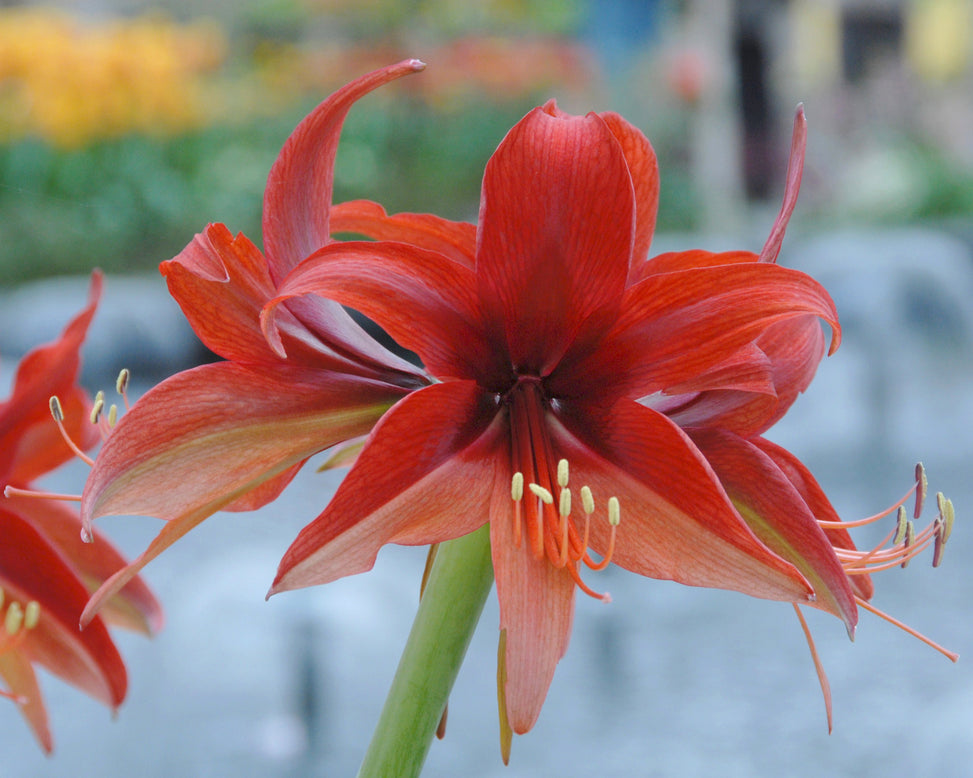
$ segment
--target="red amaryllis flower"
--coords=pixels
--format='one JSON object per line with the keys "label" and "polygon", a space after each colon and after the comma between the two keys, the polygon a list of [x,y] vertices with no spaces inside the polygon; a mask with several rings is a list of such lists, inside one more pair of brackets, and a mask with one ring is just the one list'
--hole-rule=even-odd
{"label": "red amaryllis flower", "polygon": [[47,714],[33,666],[38,664],[114,709],[121,704],[128,688],[125,667],[109,633],[109,623],[150,634],[162,625],[162,609],[141,579],[131,580],[84,631],[79,630],[80,615],[92,591],[127,562],[100,532],[91,544],[82,543],[80,515],[60,501],[31,490],[31,482],[76,456],[51,417],[51,396],[60,398],[54,405],[66,436],[87,449],[99,439],[96,429],[88,420],[90,402],[77,383],[80,349],[101,293],[101,277],[95,274],[88,306],[68,324],[58,341],[30,352],[19,364],[11,396],[0,405],[0,481],[7,499],[0,499],[0,608],[4,614],[0,632],[0,674],[43,749],[48,752],[54,747]]}
{"label": "red amaryllis flower", "polygon": [[[338,303],[319,299],[295,300],[281,308],[279,337],[287,356],[278,353],[264,340],[259,319],[262,308],[278,294],[278,284],[298,262],[329,242],[333,163],[342,122],[353,103],[373,89],[425,67],[419,60],[407,60],[357,79],[328,98],[293,131],[270,172],[264,200],[263,231],[265,246],[263,253],[243,235],[233,236],[223,224],[211,224],[175,258],[160,264],[170,290],[203,343],[226,360],[179,373],[150,390],[124,415],[100,452],[83,494],[82,513],[87,523],[101,514],[148,514],[168,521],[148,549],[100,590],[85,613],[86,618],[147,563],[215,511],[256,509],[277,497],[309,456],[346,440],[364,435],[391,405],[429,380],[414,366],[387,351],[361,329]],[[428,238],[437,245],[451,237],[435,233]]]}
{"label": "red amaryllis flower", "polygon": [[[809,382],[825,350],[820,318],[832,325],[832,350],[841,334],[831,298],[811,277],[774,264],[797,193],[804,147],[804,115],[799,113],[785,205],[761,254],[690,251],[648,258],[659,188],[656,159],[647,138],[616,114],[569,116],[550,103],[531,112],[511,130],[486,166],[476,236],[443,252],[410,240],[417,215],[387,216],[377,204],[360,202],[334,208],[331,225],[380,240],[329,244],[293,269],[264,315],[265,332],[281,355],[289,351],[277,328],[278,308],[313,294],[351,306],[376,320],[402,345],[414,351],[438,382],[402,398],[375,426],[353,468],[324,512],[304,529],[284,556],[272,592],[319,584],[370,568],[383,543],[433,544],[468,533],[489,521],[504,643],[504,711],[514,732],[532,728],[570,634],[575,590],[592,593],[582,575],[583,567],[600,568],[610,561],[638,574],[824,608],[855,628],[857,595],[870,596],[867,577],[854,586],[834,547],[856,553],[847,533],[818,523],[837,518],[810,475],[791,455],[756,436],[781,416]],[[459,226],[440,220],[441,232],[453,235]]]}

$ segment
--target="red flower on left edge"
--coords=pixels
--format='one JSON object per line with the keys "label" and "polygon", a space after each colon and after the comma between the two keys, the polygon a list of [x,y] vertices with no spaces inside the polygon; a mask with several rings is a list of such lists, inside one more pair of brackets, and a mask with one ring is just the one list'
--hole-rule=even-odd
{"label": "red flower on left edge", "polygon": [[10,397],[0,403],[0,482],[8,496],[0,502],[0,675],[43,749],[48,752],[54,748],[48,718],[34,668],[37,664],[114,709],[124,701],[127,688],[126,668],[107,628],[110,623],[150,634],[162,626],[162,610],[142,579],[132,580],[83,631],[79,629],[80,615],[92,591],[127,562],[102,534],[96,532],[93,543],[82,543],[80,514],[62,501],[44,498],[30,491],[32,482],[75,457],[51,418],[50,398],[57,395],[64,412],[64,425],[68,435],[86,449],[98,440],[97,430],[88,420],[90,405],[86,392],[78,385],[79,353],[101,293],[101,275],[93,276],[88,306],[69,323],[58,340],[27,353],[18,368]]}

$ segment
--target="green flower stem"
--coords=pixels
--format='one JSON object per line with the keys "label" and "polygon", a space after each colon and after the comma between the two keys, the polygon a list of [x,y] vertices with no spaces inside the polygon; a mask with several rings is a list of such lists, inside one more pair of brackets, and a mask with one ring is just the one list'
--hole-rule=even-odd
{"label": "green flower stem", "polygon": [[471,534],[443,543],[439,547],[409,636],[378,723],[357,778],[418,777],[456,677],[493,582],[493,575],[488,524]]}

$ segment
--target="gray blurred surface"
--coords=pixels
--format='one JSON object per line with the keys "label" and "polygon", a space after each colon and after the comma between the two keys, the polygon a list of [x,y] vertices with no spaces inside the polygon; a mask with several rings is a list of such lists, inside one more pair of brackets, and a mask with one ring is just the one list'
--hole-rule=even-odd
{"label": "gray blurred surface", "polygon": [[[808,615],[834,694],[835,730],[829,737],[816,676],[799,626],[790,606],[648,580],[612,568],[587,580],[614,597],[608,606],[579,594],[573,637],[535,730],[515,739],[510,767],[502,767],[498,746],[495,687],[497,606],[492,595],[451,699],[446,739],[432,745],[425,776],[966,776],[973,761],[973,675],[966,657],[956,665],[887,623],[863,612],[854,645],[836,619],[815,612]],[[257,513],[214,516],[148,567],[146,576],[167,608],[167,628],[152,642],[123,634],[119,640],[130,671],[130,695],[117,717],[51,677],[43,678],[58,750],[53,758],[42,757],[12,706],[0,704],[0,775],[20,778],[52,776],[353,776],[370,736],[414,614],[425,551],[388,547],[372,573],[263,601],[278,560],[300,528],[318,513],[333,492],[338,477],[306,468],[283,498]],[[915,459],[925,460],[933,490],[944,489],[957,506],[958,524],[940,569],[932,570],[927,557],[876,576],[875,604],[952,649],[967,654],[971,645],[971,536],[966,522],[973,499],[969,470],[973,408],[973,260],[968,247],[938,234],[900,231],[880,234],[839,234],[795,242],[786,262],[814,274],[832,290],[846,326],[844,345],[823,364],[813,387],[771,435],[809,464],[845,518],[860,518],[892,503],[909,486]],[[130,553],[141,551],[160,525],[152,519],[103,519],[102,526]],[[892,520],[857,533],[860,547],[879,540]],[[57,484],[80,487],[83,466],[59,473]]]}

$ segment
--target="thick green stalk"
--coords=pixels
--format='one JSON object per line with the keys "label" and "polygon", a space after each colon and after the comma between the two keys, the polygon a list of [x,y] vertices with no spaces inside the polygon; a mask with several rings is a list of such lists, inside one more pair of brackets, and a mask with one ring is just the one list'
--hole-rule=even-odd
{"label": "thick green stalk", "polygon": [[373,737],[357,778],[418,777],[493,581],[489,534],[489,526],[485,525],[474,533],[440,544],[414,622]]}

